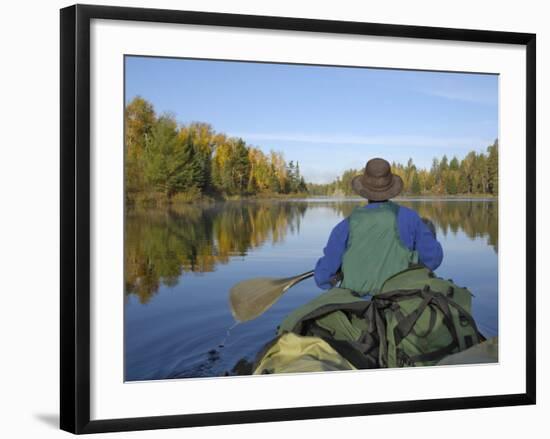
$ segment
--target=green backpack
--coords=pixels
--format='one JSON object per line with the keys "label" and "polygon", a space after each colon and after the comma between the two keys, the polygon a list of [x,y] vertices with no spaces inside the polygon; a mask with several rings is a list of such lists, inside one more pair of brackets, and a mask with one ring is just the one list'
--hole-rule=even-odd
{"label": "green backpack", "polygon": [[315,336],[323,339],[357,368],[420,366],[434,365],[448,355],[462,351],[484,340],[471,315],[471,294],[469,290],[458,286],[451,281],[435,277],[430,270],[422,266],[416,266],[400,272],[386,280],[378,293],[367,300],[347,289],[334,288],[293,312],[279,325],[278,336],[290,332],[303,336]]}

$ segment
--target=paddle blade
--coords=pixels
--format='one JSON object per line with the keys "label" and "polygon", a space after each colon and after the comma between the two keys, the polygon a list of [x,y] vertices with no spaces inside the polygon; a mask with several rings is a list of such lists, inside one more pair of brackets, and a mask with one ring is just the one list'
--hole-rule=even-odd
{"label": "paddle blade", "polygon": [[231,311],[235,319],[240,322],[249,321],[259,316],[275,303],[284,293],[289,282],[289,279],[259,278],[242,281],[231,288],[229,298]]}

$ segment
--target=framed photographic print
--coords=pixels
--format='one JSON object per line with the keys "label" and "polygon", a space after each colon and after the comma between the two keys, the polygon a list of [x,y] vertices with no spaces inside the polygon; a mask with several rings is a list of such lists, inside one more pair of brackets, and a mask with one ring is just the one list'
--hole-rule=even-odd
{"label": "framed photographic print", "polygon": [[535,404],[535,34],[166,10],[76,5],[61,10],[61,429],[84,433]]}

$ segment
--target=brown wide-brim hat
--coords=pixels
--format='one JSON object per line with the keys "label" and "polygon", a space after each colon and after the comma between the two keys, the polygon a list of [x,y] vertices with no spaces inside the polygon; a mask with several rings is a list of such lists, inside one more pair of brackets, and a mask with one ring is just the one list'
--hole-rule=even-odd
{"label": "brown wide-brim hat", "polygon": [[365,167],[364,174],[357,176],[352,179],[352,188],[354,192],[361,196],[370,200],[377,201],[387,200],[396,196],[403,190],[403,182],[400,176],[391,173],[391,169],[390,165],[386,160],[379,158],[375,158],[368,161]]}

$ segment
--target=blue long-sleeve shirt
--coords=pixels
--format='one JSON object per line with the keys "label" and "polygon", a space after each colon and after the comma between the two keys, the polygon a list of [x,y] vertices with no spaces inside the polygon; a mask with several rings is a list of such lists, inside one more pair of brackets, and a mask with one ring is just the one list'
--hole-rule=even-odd
{"label": "blue long-sleeve shirt", "polygon": [[[430,230],[415,211],[401,205],[398,211],[397,220],[400,240],[409,250],[418,252],[419,261],[433,271],[441,264],[443,257],[442,247]],[[349,220],[346,218],[335,226],[330,235],[322,257],[318,261],[315,268],[314,277],[317,285],[324,290],[332,287],[332,280],[342,265],[342,259],[346,249],[349,232]],[[365,208],[377,208],[381,203],[374,203],[365,205]]]}

